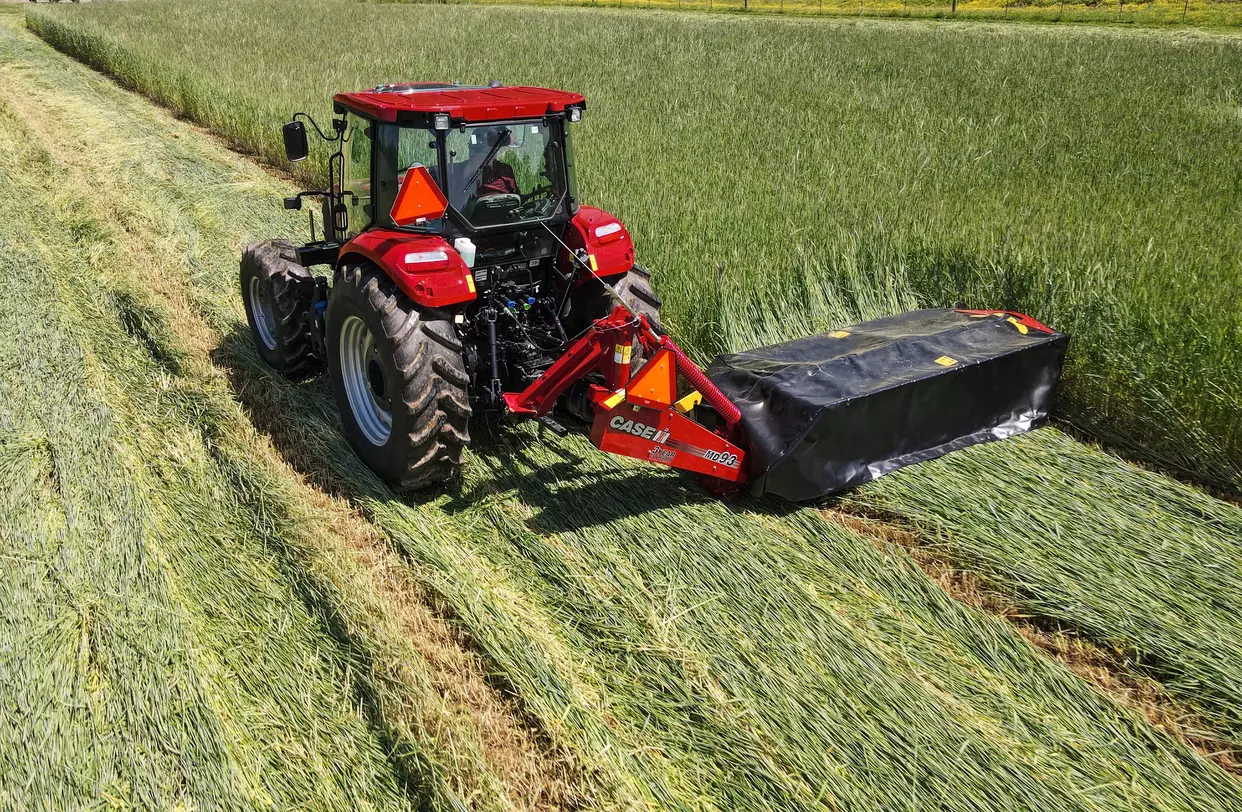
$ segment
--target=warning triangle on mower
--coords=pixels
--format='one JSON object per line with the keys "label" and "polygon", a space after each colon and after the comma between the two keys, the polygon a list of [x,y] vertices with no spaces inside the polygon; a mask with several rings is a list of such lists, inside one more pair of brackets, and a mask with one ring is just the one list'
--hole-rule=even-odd
{"label": "warning triangle on mower", "polygon": [[666,409],[671,406],[676,397],[676,370],[675,361],[668,349],[660,349],[656,353],[631,380],[626,388],[627,400],[638,405],[656,409]]}

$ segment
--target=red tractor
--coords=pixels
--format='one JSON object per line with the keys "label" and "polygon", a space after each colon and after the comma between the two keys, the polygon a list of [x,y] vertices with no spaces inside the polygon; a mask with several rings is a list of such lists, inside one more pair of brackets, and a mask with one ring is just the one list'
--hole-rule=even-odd
{"label": "red tractor", "polygon": [[301,209],[304,197],[322,198],[323,238],[301,246],[275,240],[249,246],[241,261],[241,290],[256,346],[267,363],[288,374],[310,374],[326,365],[347,437],[363,461],[401,492],[445,482],[458,473],[472,415],[490,413],[541,418],[563,431],[549,415],[555,407],[591,422],[591,441],[601,449],[694,472],[715,492],[740,488],[807,500],[972,443],[1022,432],[1046,417],[1068,338],[1018,313],[927,309],[759,350],[719,357],[705,372],[692,363],[660,327],[660,302],[620,220],[578,200],[570,133],[586,107],[581,94],[533,87],[402,84],[335,96],[331,136],[301,112],[283,128],[287,157],[295,162],[309,155],[304,118],[335,148],[328,162],[329,188],[286,198],[285,208]]}

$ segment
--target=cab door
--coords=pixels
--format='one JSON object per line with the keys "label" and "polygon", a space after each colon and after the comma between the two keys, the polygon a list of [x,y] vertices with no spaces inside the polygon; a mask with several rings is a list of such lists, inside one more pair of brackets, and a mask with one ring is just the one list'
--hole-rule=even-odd
{"label": "cab door", "polygon": [[348,240],[370,226],[374,220],[372,173],[373,142],[375,126],[371,121],[353,113],[348,113],[343,152],[342,191],[347,217],[344,239]]}

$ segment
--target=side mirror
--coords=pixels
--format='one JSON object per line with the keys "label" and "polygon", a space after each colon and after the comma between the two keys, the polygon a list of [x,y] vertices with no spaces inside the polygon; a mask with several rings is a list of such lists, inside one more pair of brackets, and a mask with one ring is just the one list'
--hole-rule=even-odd
{"label": "side mirror", "polygon": [[298,162],[307,158],[309,150],[305,125],[300,121],[291,121],[283,126],[282,131],[287,160],[291,162]]}

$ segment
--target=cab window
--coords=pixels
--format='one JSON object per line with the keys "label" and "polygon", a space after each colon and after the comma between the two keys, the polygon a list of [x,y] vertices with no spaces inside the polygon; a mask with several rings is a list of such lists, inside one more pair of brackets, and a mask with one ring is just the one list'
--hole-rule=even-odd
{"label": "cab window", "polygon": [[448,158],[447,177],[450,204],[476,227],[517,223],[550,216],[563,195],[565,186],[564,170],[560,165],[560,146],[551,127],[541,121],[520,121],[507,123],[469,126],[449,131],[446,141]]}
{"label": "cab window", "polygon": [[[374,216],[375,222],[392,226],[391,210],[406,172],[411,166],[420,165],[426,167],[437,184],[443,184],[438,169],[438,147],[435,133],[428,129],[380,124],[376,142],[375,171],[376,182]],[[419,230],[439,231],[441,225],[438,221],[420,225]]]}
{"label": "cab window", "polygon": [[373,127],[370,121],[351,113],[347,117],[345,136],[342,187],[348,220],[345,238],[353,237],[368,227],[373,219],[373,206],[371,180]]}

